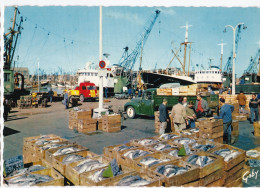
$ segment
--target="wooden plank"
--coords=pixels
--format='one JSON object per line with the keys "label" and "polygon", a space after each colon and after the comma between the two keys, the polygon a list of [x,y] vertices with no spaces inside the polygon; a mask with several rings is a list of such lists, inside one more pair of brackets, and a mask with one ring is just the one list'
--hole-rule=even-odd
{"label": "wooden plank", "polygon": [[242,183],[242,178],[241,177],[229,183],[224,185],[226,187],[244,187],[240,185],[244,185]]}
{"label": "wooden plank", "polygon": [[188,184],[181,185],[181,187],[199,187],[199,180],[195,180],[195,181],[187,183]]}
{"label": "wooden plank", "polygon": [[[69,155],[73,155],[71,154],[67,154],[65,155],[53,157],[52,164],[53,168],[54,168],[59,171],[62,175],[65,175],[66,165],[70,164],[69,163],[65,164],[62,163],[63,159]],[[79,151],[81,152],[76,152],[72,154],[75,155],[79,155],[85,158],[91,158],[98,157],[98,155],[90,151]]]}
{"label": "wooden plank", "polygon": [[225,179],[225,183],[224,186],[231,184],[233,184],[231,183],[242,177],[242,175],[243,169],[241,169],[234,174],[232,175],[234,176],[229,176],[229,177]]}
{"label": "wooden plank", "polygon": [[227,178],[234,175],[235,173],[244,168],[245,164],[245,161],[244,161],[240,163],[227,171],[225,171],[225,178]]}
{"label": "wooden plank", "polygon": [[210,183],[207,185],[205,186],[208,187],[222,187],[224,184],[225,180],[225,176],[223,176],[223,177],[215,181]]}
{"label": "wooden plank", "polygon": [[219,132],[223,132],[224,131],[223,126],[224,125],[219,125],[221,126],[212,127],[200,126],[199,131],[202,133],[207,133],[211,134]]}
{"label": "wooden plank", "polygon": [[224,177],[224,170],[222,169],[220,169],[216,171],[207,176],[204,177],[199,180],[199,185],[203,187],[222,178]]}

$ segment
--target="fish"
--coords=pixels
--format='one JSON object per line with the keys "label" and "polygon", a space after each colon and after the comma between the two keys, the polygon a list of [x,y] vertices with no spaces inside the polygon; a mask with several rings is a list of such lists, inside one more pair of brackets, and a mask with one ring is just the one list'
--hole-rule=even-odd
{"label": "fish", "polygon": [[195,132],[193,133],[199,132],[199,128],[193,128],[189,130],[191,131],[189,132]]}
{"label": "fish", "polygon": [[254,159],[248,159],[247,164],[248,166],[253,167],[260,167],[260,160]]}
{"label": "fish", "polygon": [[140,144],[144,146],[158,143],[159,141],[158,140],[148,139],[142,139],[144,140],[140,140],[139,139],[138,144]]}
{"label": "fish", "polygon": [[27,174],[20,176],[12,178],[11,179],[7,181],[7,184],[11,186],[29,186],[34,185],[45,182],[48,182],[53,180],[53,178],[47,175],[35,174],[30,174],[26,175]]}
{"label": "fish", "polygon": [[106,164],[102,163],[101,163],[97,160],[89,159],[87,159],[83,161],[73,168],[78,172],[81,173],[86,172],[92,170],[96,170],[94,169],[101,168],[107,166]]}
{"label": "fish", "polygon": [[254,157],[255,158],[260,156],[260,151],[254,150],[249,150],[246,152],[246,156],[249,157]]}
{"label": "fish", "polygon": [[187,162],[197,166],[203,167],[213,162],[214,160],[207,156],[203,156],[193,155],[189,157],[187,161]]}
{"label": "fish", "polygon": [[70,154],[72,155],[69,155],[63,158],[62,163],[63,164],[67,164],[81,160],[85,159],[83,156],[74,154]]}
{"label": "fish", "polygon": [[135,146],[129,146],[124,145],[117,147],[112,150],[118,151],[121,151],[129,149],[135,148]]}
{"label": "fish", "polygon": [[13,172],[6,177],[9,177],[18,175],[25,174],[27,172],[28,168],[22,168],[24,169],[20,169]]}
{"label": "fish", "polygon": [[117,184],[117,186],[144,186],[149,184],[150,182],[144,179],[139,176],[126,176],[120,180]]}
{"label": "fish", "polygon": [[193,144],[192,148],[197,149],[199,149],[201,151],[207,151],[215,147],[215,145],[211,144],[204,144],[206,145],[196,143],[194,144]]}
{"label": "fish", "polygon": [[35,142],[36,145],[43,145],[51,143],[60,142],[60,140],[59,139],[49,140],[43,139],[41,139]]}
{"label": "fish", "polygon": [[178,175],[188,171],[190,169],[187,167],[181,167],[174,165],[160,165],[162,166],[158,166],[155,171],[167,177],[171,177],[175,175]]}
{"label": "fish", "polygon": [[102,169],[100,170],[99,170],[95,172],[91,175],[88,177],[88,178],[97,183],[98,182],[103,181],[101,180],[107,179],[102,176],[102,175],[105,170],[106,169]]}
{"label": "fish", "polygon": [[72,146],[70,147],[58,149],[54,154],[53,152],[53,156],[63,155],[66,154],[74,152],[79,151],[79,149],[75,147]]}
{"label": "fish", "polygon": [[47,150],[56,148],[61,147],[66,145],[68,144],[49,144],[45,145],[41,147],[39,147],[43,150]]}
{"label": "fish", "polygon": [[131,150],[127,152],[123,155],[126,157],[131,158],[129,159],[134,159],[138,157],[144,156],[148,154],[150,154],[150,152],[148,152],[141,150]]}
{"label": "fish", "polygon": [[156,150],[159,151],[168,150],[166,149],[171,149],[172,147],[171,146],[167,144],[163,144],[159,143],[160,144],[156,144],[156,145],[152,147]]}
{"label": "fish", "polygon": [[157,164],[161,162],[160,160],[153,157],[147,157],[143,158],[141,161],[140,159],[140,163],[141,163],[149,167],[153,165]]}
{"label": "fish", "polygon": [[230,161],[230,160],[235,158],[240,154],[242,153],[234,150],[226,149],[221,149],[216,151],[215,150],[214,154],[224,157],[224,161],[226,162]]}
{"label": "fish", "polygon": [[39,165],[32,165],[34,166],[30,166],[27,170],[27,172],[32,172],[41,170],[46,169],[46,167]]}
{"label": "fish", "polygon": [[171,134],[163,134],[158,138],[162,139],[167,140],[175,138],[179,138],[180,136],[179,135]]}
{"label": "fish", "polygon": [[27,174],[31,172],[38,171],[44,169],[46,169],[46,167],[39,165],[35,165],[33,166],[28,167],[30,168],[25,168],[17,170],[13,172],[6,177],[9,177],[18,175],[22,175]]}
{"label": "fish", "polygon": [[182,131],[181,133],[185,135],[192,135],[192,133],[187,131]]}
{"label": "fish", "polygon": [[169,152],[168,155],[175,156],[173,157],[178,157],[178,150],[173,150]]}
{"label": "fish", "polygon": [[188,138],[183,137],[181,138],[180,138],[173,140],[173,142],[183,144],[189,144],[197,142],[196,141],[196,140]]}

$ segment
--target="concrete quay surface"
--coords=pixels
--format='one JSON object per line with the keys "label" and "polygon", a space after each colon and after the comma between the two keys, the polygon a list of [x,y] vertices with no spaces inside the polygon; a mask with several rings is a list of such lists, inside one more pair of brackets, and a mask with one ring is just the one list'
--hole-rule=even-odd
{"label": "concrete quay surface", "polygon": [[[99,154],[103,154],[103,148],[107,146],[126,143],[133,139],[155,136],[154,127],[154,119],[147,117],[138,117],[135,119],[127,119],[122,122],[122,131],[117,133],[112,133],[98,132],[94,134],[86,134],[74,132],[68,128],[69,116],[69,110],[66,110],[64,105],[60,102],[56,102],[49,104],[48,108],[40,108],[22,109],[14,108],[9,115],[8,121],[4,122],[4,147],[3,160],[19,155],[22,155],[23,142],[23,138],[33,136],[48,134],[55,134],[71,141],[74,141],[78,144],[87,147],[93,152]],[[255,137],[253,134],[254,129],[252,124],[248,121],[239,122],[239,136],[237,141],[233,146],[246,150],[252,149],[260,145],[260,137]],[[124,105],[128,100],[108,99],[112,101],[103,104],[108,105],[112,105],[112,109],[116,112],[120,109],[122,110]],[[260,186],[260,173],[257,178],[248,179],[247,183],[244,183],[244,186]],[[79,108],[98,108],[98,102],[84,102]],[[260,170],[260,168],[254,168],[255,171]]]}

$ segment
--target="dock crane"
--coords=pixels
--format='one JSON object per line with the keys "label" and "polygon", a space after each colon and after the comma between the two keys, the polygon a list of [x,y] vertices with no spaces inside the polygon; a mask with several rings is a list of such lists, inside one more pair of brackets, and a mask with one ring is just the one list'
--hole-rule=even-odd
{"label": "dock crane", "polygon": [[153,27],[160,13],[160,10],[156,10],[155,13],[152,18],[152,21],[147,23],[144,28],[144,32],[140,35],[140,38],[136,44],[136,45],[134,49],[130,54],[129,52],[129,48],[128,46],[124,48],[124,51],[122,56],[120,59],[118,64],[113,65],[114,69],[112,66],[112,71],[115,76],[116,81],[115,83],[114,92],[117,93],[122,93],[123,89],[123,87],[131,85],[133,80],[133,73],[132,71],[139,55],[140,55],[141,51],[141,50],[144,46]]}
{"label": "dock crane", "polygon": [[258,50],[253,60],[253,57],[251,57],[250,62],[248,68],[243,72],[246,73],[250,73],[248,74],[253,73],[258,73],[259,75],[260,68],[258,72],[258,67],[259,61],[258,63],[258,58],[260,55],[260,49],[258,49]]}

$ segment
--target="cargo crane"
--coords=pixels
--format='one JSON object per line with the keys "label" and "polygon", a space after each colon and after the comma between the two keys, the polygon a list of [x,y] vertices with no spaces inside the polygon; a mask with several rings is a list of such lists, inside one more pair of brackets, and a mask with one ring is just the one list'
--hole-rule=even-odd
{"label": "cargo crane", "polygon": [[[223,71],[223,83],[224,87],[229,87],[231,82],[232,82],[232,64],[233,50],[232,50],[229,57],[228,58],[228,59]],[[235,50],[237,53],[238,47],[238,43],[240,40],[241,39],[240,35],[242,26],[240,25],[238,25],[238,29],[236,35],[235,42],[236,46]]]}
{"label": "cargo crane", "polygon": [[122,56],[120,59],[118,64],[113,65],[112,70],[112,71],[114,75],[115,84],[114,89],[114,93],[122,93],[123,91],[123,87],[129,87],[132,83],[134,75],[133,76],[133,71],[132,71],[139,55],[140,55],[142,47],[144,47],[144,46],[153,27],[161,11],[157,10],[156,10],[151,22],[148,22],[146,26],[144,27],[144,31],[140,36],[140,38],[137,43],[136,46],[133,51],[129,54],[129,48],[125,46],[124,51]]}

